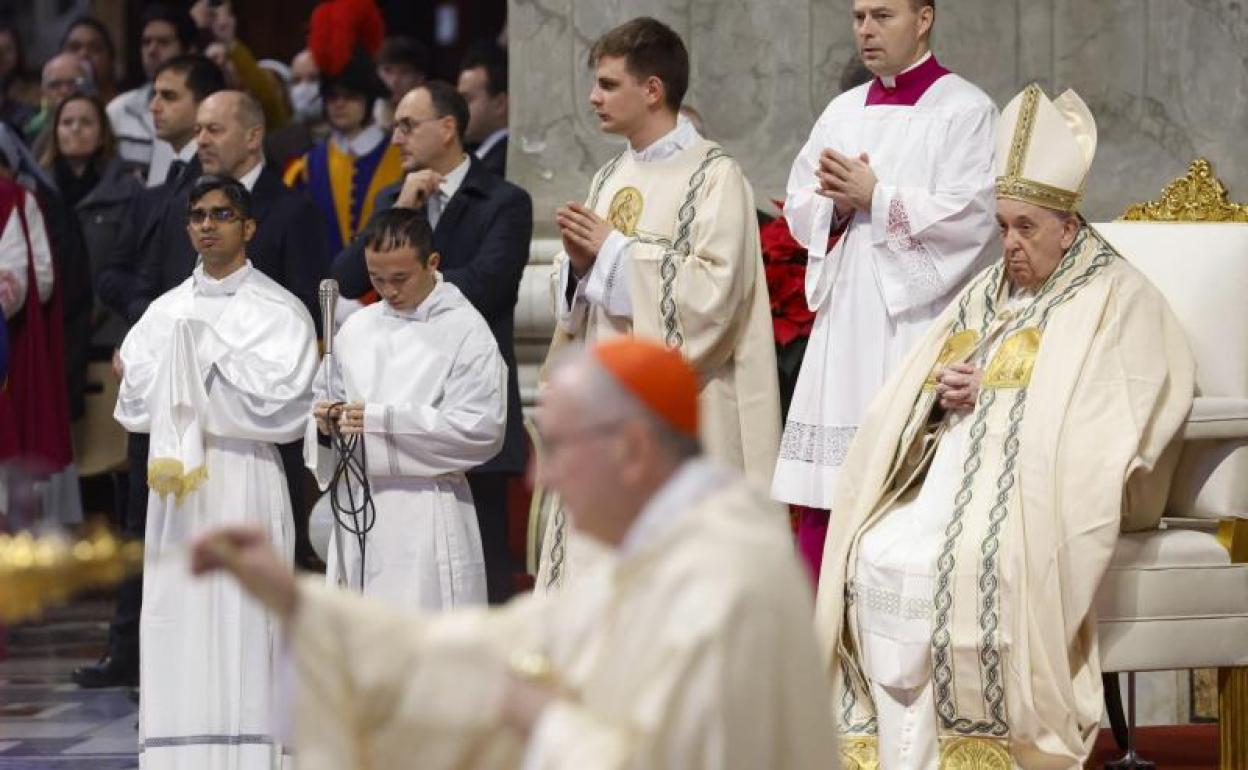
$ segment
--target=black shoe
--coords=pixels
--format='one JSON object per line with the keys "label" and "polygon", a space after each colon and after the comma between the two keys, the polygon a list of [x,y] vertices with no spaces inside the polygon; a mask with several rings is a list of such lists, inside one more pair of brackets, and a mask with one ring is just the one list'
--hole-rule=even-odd
{"label": "black shoe", "polygon": [[140,690],[137,688],[132,688],[127,690],[127,698],[132,702],[137,705],[140,701]]}
{"label": "black shoe", "polygon": [[71,674],[71,680],[80,687],[88,689],[119,687],[137,687],[139,679],[138,665],[125,665],[110,655],[107,655],[96,664],[76,668]]}
{"label": "black shoe", "polygon": [[294,561],[297,568],[301,570],[315,573],[324,574],[326,570],[326,564],[319,557],[314,549],[309,543],[303,546],[296,545]]}

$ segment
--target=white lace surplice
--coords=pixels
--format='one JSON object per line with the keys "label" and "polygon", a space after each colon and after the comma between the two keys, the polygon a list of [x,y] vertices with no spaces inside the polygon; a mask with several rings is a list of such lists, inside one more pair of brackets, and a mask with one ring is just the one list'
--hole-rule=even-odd
{"label": "white lace surplice", "polygon": [[[794,237],[810,250],[806,281],[807,302],[817,315],[786,423],[772,489],[773,497],[787,503],[829,508],[838,471],[868,404],[892,371],[965,281],[999,254],[992,169],[995,106],[978,89],[952,73],[935,82],[914,106],[865,106],[867,85],[844,93],[827,108],[792,167],[785,209]],[[821,151],[829,147],[855,157],[865,152],[878,179],[870,213],[857,212],[833,249],[825,254],[834,217],[832,201],[815,193],[815,171]]]}

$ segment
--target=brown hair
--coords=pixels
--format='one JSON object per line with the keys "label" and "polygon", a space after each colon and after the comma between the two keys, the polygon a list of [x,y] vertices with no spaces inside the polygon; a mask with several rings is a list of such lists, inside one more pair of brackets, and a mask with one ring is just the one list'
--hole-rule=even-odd
{"label": "brown hair", "polygon": [[76,101],[85,101],[92,105],[100,125],[100,145],[90,162],[95,166],[97,172],[102,172],[104,167],[116,152],[116,140],[104,107],[97,97],[83,92],[74,92],[64,99],[56,109],[52,120],[48,125],[50,133],[46,148],[39,158],[40,165],[50,171],[61,154],[56,132],[62,112],[69,103]]}
{"label": "brown hair", "polygon": [[588,66],[594,68],[603,56],[624,57],[629,73],[640,81],[653,76],[663,81],[666,105],[673,111],[678,111],[688,87],[690,65],[688,52],[681,38],[671,28],[651,17],[640,17],[625,23],[605,33],[591,47],[588,57]]}

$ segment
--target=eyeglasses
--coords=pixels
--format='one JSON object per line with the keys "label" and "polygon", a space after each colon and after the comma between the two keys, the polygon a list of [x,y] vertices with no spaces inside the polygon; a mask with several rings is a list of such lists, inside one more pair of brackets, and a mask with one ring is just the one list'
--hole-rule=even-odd
{"label": "eyeglasses", "polygon": [[89,82],[83,75],[75,78],[53,79],[44,81],[42,85],[45,90],[54,91],[76,89],[80,90],[85,88]]}
{"label": "eyeglasses", "polygon": [[189,224],[197,226],[203,225],[208,219],[221,224],[233,222],[242,218],[237,210],[227,207],[214,207],[210,209],[197,208],[190,210],[187,214],[187,220]]}
{"label": "eyeglasses", "polygon": [[419,126],[425,123],[436,121],[441,119],[446,116],[436,116],[428,118],[416,120],[408,118],[399,119],[396,123],[394,128],[396,135],[407,135],[414,131]]}

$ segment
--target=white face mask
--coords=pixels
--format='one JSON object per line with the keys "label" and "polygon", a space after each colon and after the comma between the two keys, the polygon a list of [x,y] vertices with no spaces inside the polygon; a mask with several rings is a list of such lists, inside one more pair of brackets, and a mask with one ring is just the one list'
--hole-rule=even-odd
{"label": "white face mask", "polygon": [[295,83],[290,89],[290,96],[296,119],[304,121],[312,121],[319,120],[322,116],[322,102],[318,81]]}

